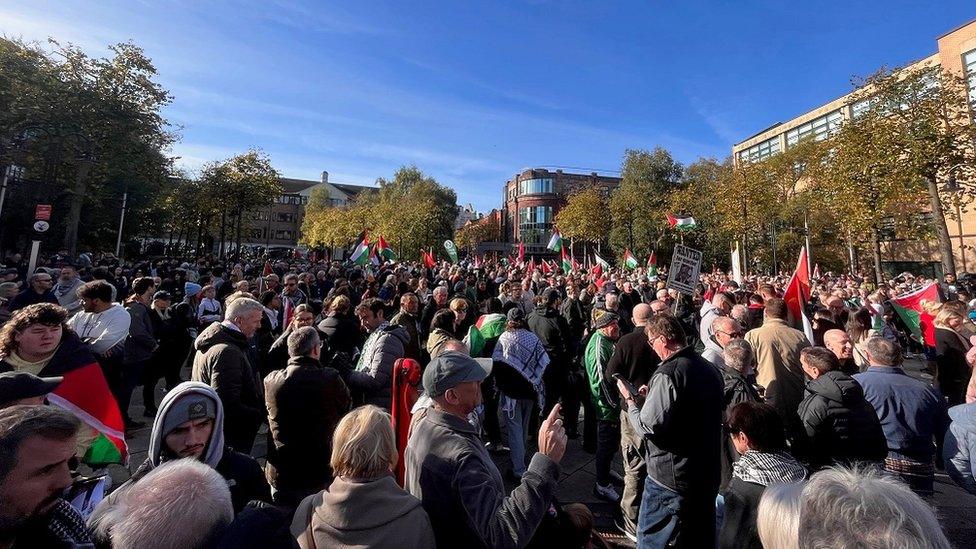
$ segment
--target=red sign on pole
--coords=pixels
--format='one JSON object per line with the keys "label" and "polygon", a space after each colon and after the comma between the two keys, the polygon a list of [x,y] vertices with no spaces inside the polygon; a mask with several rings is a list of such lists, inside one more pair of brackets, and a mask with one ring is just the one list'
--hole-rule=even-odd
{"label": "red sign on pole", "polygon": [[51,213],[52,209],[51,205],[37,204],[35,211],[35,220],[49,221],[51,217]]}

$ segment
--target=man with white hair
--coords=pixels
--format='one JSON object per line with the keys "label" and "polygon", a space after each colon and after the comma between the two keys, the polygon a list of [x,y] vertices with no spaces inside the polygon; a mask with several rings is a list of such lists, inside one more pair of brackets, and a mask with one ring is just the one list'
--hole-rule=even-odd
{"label": "man with white hair", "polygon": [[154,469],[143,478],[136,487],[127,490],[114,501],[104,500],[101,505],[111,507],[100,514],[96,508],[97,518],[93,523],[95,538],[116,549],[155,547],[202,548],[213,546],[233,519],[234,513],[231,503],[231,495],[226,480],[214,469],[192,458],[174,461]]}
{"label": "man with white hair", "polygon": [[837,468],[818,472],[806,483],[800,495],[798,544],[800,548],[815,547],[925,547],[935,549],[947,549],[951,547],[932,508],[904,484],[871,469],[852,469]]}
{"label": "man with white hair", "polygon": [[714,345],[707,345],[701,356],[717,367],[724,368],[725,364],[723,356],[723,350],[732,340],[741,339],[744,335],[744,331],[739,323],[730,317],[726,316],[718,316],[713,319],[711,330],[712,333],[710,342]]}
{"label": "man with white hair", "polygon": [[700,328],[700,338],[706,352],[711,351],[710,355],[702,354],[706,358],[720,356],[722,351],[721,346],[712,338],[715,335],[713,321],[720,316],[728,316],[732,309],[734,303],[729,294],[722,292],[717,292],[712,298],[710,302],[706,301],[703,305],[700,312],[701,317]]}
{"label": "man with white hair", "polygon": [[249,298],[238,298],[228,304],[224,320],[207,327],[197,338],[194,344],[196,350],[190,379],[208,384],[218,393],[226,412],[225,433],[228,443],[241,452],[250,453],[259,426],[264,420],[266,414],[256,367],[250,363],[248,356],[250,339],[260,327],[264,309],[259,302]]}
{"label": "man with white hair", "polygon": [[447,308],[449,292],[447,286],[437,286],[432,292],[432,296],[423,309],[420,317],[419,336],[419,342],[421,350],[426,347],[426,342],[431,330],[431,322],[436,312]]}

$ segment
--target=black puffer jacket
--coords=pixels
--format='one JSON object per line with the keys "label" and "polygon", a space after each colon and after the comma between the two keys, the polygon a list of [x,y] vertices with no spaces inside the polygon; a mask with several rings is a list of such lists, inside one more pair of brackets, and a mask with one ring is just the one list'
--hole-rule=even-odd
{"label": "black puffer jacket", "polygon": [[808,463],[813,470],[836,464],[848,464],[859,461],[880,462],[887,456],[886,440],[874,407],[865,400],[863,389],[854,378],[837,370],[826,373],[806,384],[805,397],[797,409],[803,431],[795,434],[793,444],[793,453],[799,459]]}
{"label": "black puffer jacket", "polygon": [[551,363],[556,364],[565,369],[565,359],[568,353],[568,340],[570,336],[569,326],[565,318],[557,310],[543,306],[538,306],[526,319],[527,326],[540,340],[550,358]]}

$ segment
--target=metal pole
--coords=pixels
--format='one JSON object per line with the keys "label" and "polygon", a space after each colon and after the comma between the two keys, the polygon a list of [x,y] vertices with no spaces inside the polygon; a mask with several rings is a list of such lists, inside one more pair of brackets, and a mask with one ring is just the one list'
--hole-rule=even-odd
{"label": "metal pole", "polygon": [[776,235],[775,222],[771,225],[770,234],[771,238],[772,256],[772,260],[773,276],[778,276],[778,263],[777,256]]}
{"label": "metal pole", "polygon": [[8,180],[12,172],[13,165],[9,165],[5,170],[3,175],[2,184],[0,184],[0,215],[2,215],[3,206],[4,206],[6,192],[8,184]]}
{"label": "metal pole", "polygon": [[127,189],[123,195],[122,210],[121,208],[120,218],[115,251],[115,255],[117,258],[121,258],[120,252],[121,248],[122,233],[127,205]]}
{"label": "metal pole", "polygon": [[33,240],[31,250],[29,261],[28,272],[27,270],[28,276],[32,275],[36,267],[37,263],[39,250],[41,242],[40,240]]}
{"label": "metal pole", "polygon": [[807,257],[808,279],[812,279],[812,268],[813,263],[811,254],[810,233],[808,222],[808,212],[804,211],[805,242]]}

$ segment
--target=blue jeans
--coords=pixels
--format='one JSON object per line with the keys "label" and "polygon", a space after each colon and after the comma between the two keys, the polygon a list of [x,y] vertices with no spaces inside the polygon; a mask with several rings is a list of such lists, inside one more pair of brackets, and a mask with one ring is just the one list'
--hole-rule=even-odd
{"label": "blue jeans", "polygon": [[662,486],[649,477],[645,482],[638,520],[638,549],[654,549],[667,547],[688,548],[710,548],[715,546],[715,494],[683,495]]}
{"label": "blue jeans", "polygon": [[512,413],[504,412],[507,424],[510,453],[513,466],[513,472],[520,476],[525,473],[527,468],[525,463],[526,443],[527,432],[535,401],[531,399],[513,399],[514,403]]}

